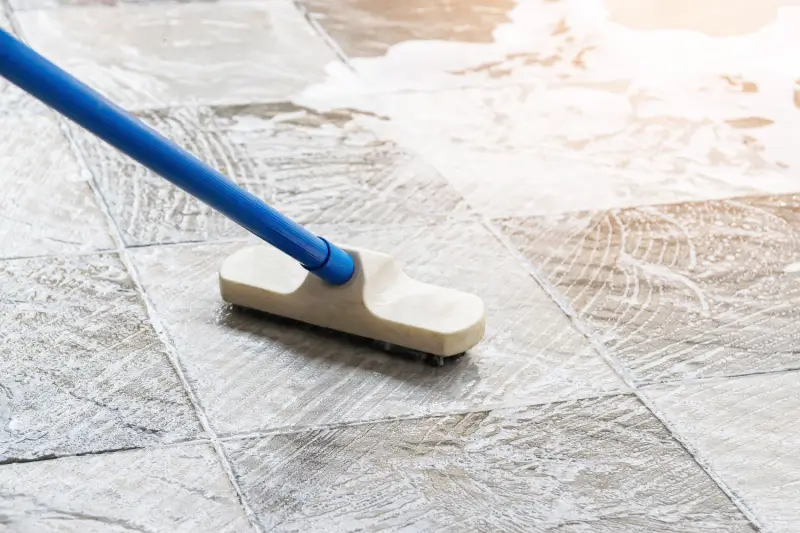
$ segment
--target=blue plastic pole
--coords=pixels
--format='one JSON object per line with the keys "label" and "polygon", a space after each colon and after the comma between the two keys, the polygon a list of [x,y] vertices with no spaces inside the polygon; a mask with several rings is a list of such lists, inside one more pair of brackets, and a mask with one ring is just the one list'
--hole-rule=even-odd
{"label": "blue plastic pole", "polygon": [[308,270],[331,284],[344,284],[353,276],[354,262],[347,253],[326,240],[311,233],[193,156],[64,71],[3,30],[0,30],[0,74],[12,83],[151,170],[225,215],[256,235],[298,261]]}

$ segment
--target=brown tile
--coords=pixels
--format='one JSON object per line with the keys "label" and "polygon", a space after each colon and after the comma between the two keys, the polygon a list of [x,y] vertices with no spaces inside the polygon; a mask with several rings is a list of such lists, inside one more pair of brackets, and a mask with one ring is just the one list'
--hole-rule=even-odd
{"label": "brown tile", "polygon": [[0,462],[143,446],[190,437],[201,431],[193,409],[146,314],[144,307],[123,265],[115,255],[80,256],[0,261],[0,278],[3,288],[0,298],[0,344],[3,354],[0,360]]}
{"label": "brown tile", "polygon": [[800,520],[800,509],[795,503],[800,500],[800,466],[796,459],[800,440],[797,413],[800,408],[800,372],[785,373],[651,386],[642,389],[670,423],[673,430],[683,438],[692,451],[720,477],[760,522],[765,531],[784,533],[795,531]]}
{"label": "brown tile", "polygon": [[82,171],[67,139],[63,134],[55,117],[48,114],[24,117],[0,117],[0,220],[0,258],[19,257],[55,253],[80,252],[115,248],[106,219],[99,206],[89,183],[88,175]]}
{"label": "brown tile", "polygon": [[218,270],[221,260],[243,244],[157,247],[137,249],[132,255],[144,285],[177,348],[189,378],[217,431],[225,433],[397,417],[599,394],[622,389],[621,382],[564,315],[484,228],[474,222],[427,227],[388,227],[358,230],[341,227],[325,227],[321,233],[335,241],[392,253],[414,278],[479,294],[487,304],[487,335],[482,343],[463,358],[440,369],[384,354],[363,343],[233,310],[219,299]]}
{"label": "brown tile", "polygon": [[291,2],[278,1],[258,2],[243,1],[216,3],[158,3],[74,7],[62,9],[19,11],[18,16],[24,34],[38,51],[123,107],[136,109],[195,103],[210,104],[272,100],[280,100],[323,78],[325,65],[336,58]]}
{"label": "brown tile", "polygon": [[549,282],[568,298],[578,317],[594,327],[616,356],[633,371],[639,381],[669,380],[689,377],[739,374],[800,367],[800,358],[795,347],[798,328],[800,289],[796,273],[800,256],[800,196],[780,196],[659,206],[499,221],[502,230]]}
{"label": "brown tile", "polygon": [[[469,215],[465,202],[433,169],[390,142],[381,140],[350,112],[315,113],[286,103],[218,108],[186,108],[139,114],[145,121],[299,223],[330,223],[373,224],[416,223]],[[127,244],[131,245],[202,240],[247,235],[244,229],[84,132],[76,131],[79,144]]]}
{"label": "brown tile", "polygon": [[302,0],[300,2],[350,57],[363,57],[382,56],[392,45],[411,40],[434,40],[487,43],[492,42],[492,32],[497,25],[508,22],[507,12],[515,5],[511,0],[473,0],[465,1],[451,0],[394,2],[390,0]]}
{"label": "brown tile", "polygon": [[243,533],[251,530],[237,497],[212,448],[207,445],[184,445],[29,463],[0,466],[0,526],[7,532],[65,533],[136,532],[159,533]]}
{"label": "brown tile", "polygon": [[290,532],[326,530],[332,533],[358,530],[459,532],[463,531],[590,532],[600,533],[713,531],[730,533],[755,531],[737,509],[683,449],[673,441],[660,423],[632,396],[620,396],[558,403],[524,409],[474,413],[295,433],[226,443],[237,477],[264,530]]}

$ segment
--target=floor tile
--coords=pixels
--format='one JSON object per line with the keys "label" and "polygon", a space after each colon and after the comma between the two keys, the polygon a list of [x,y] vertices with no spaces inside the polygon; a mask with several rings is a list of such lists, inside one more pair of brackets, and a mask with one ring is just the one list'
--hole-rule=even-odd
{"label": "floor tile", "polygon": [[322,77],[325,65],[335,57],[313,31],[291,2],[269,0],[265,2],[195,3],[183,4],[160,3],[111,7],[105,6],[25,11],[17,13],[25,35],[38,51],[125,108],[161,107],[171,104],[247,102],[281,99]]}
{"label": "floor tile", "polygon": [[400,3],[384,0],[337,0],[332,2],[320,0],[301,0],[301,4],[350,57],[368,57],[384,55],[391,46],[410,40],[424,40],[474,42],[492,42],[492,32],[498,24],[508,22],[507,12],[515,5],[512,0],[472,0],[468,1],[442,0],[434,2],[415,0]]}
{"label": "floor tile", "polygon": [[77,252],[115,248],[105,216],[100,209],[88,181],[88,175],[82,171],[67,139],[63,134],[55,117],[42,115],[24,117],[0,117],[0,188],[3,192],[0,202],[0,258],[29,256],[51,253]]}
{"label": "floor tile", "polygon": [[633,371],[639,381],[673,380],[688,377],[741,374],[800,367],[800,358],[795,347],[798,330],[800,291],[797,275],[800,252],[800,196],[778,196],[670,205],[499,221],[504,233],[558,291],[565,295],[580,318],[596,328],[615,354]]}
{"label": "floor tile", "polygon": [[327,107],[330,101],[389,117],[388,136],[428,160],[477,210],[489,216],[523,216],[749,195],[794,193],[800,190],[800,159],[785,141],[800,124],[800,116],[793,107],[780,111],[762,108],[770,102],[791,104],[784,96],[793,94],[788,84],[767,100],[765,95],[746,93],[748,80],[718,77],[685,90],[686,106],[697,106],[704,110],[691,117],[674,103],[675,96],[648,89],[637,90],[625,82],[578,86],[485,88],[370,96],[311,94],[304,97],[305,105]]}
{"label": "floor tile", "polygon": [[0,530],[16,533],[117,533],[129,532],[166,533],[239,533],[251,530],[237,497],[212,448],[206,445],[186,445],[169,447],[0,466]]}
{"label": "floor tile", "polygon": [[796,414],[800,408],[800,373],[789,373],[755,376],[673,385],[656,385],[643,389],[695,454],[718,475],[756,516],[767,531],[778,533],[795,532],[800,522],[800,510],[796,502],[800,501],[800,465],[797,460],[797,451],[800,446],[800,430]]}
{"label": "floor tile", "polygon": [[108,254],[1,261],[0,268],[3,292],[0,296],[0,343],[4,355],[0,360],[0,462],[141,446],[190,437],[201,432],[194,411],[150,323],[126,270],[116,256]]}
{"label": "floor tile", "polygon": [[487,306],[487,334],[481,345],[459,361],[439,369],[380,353],[365,344],[276,322],[229,308],[219,298],[217,272],[222,259],[241,245],[191,245],[138,249],[132,255],[145,287],[175,344],[191,381],[216,430],[225,433],[422,414],[510,403],[515,404],[602,393],[621,389],[620,381],[535,283],[480,225],[463,223],[433,227],[391,227],[369,230],[326,228],[322,233],[334,241],[392,253],[410,275],[418,279],[480,294]]}
{"label": "floor tile", "polygon": [[[626,28],[610,18],[604,0],[566,0],[558,2],[519,2],[508,14],[510,22],[496,27],[493,43],[459,43],[444,41],[411,40],[392,47],[385,56],[352,60],[352,69],[330,69],[326,82],[307,88],[301,98],[306,105],[330,106],[330,100],[355,109],[369,110],[390,119],[403,143],[424,156],[480,211],[490,216],[532,215],[750,195],[800,192],[800,154],[789,140],[800,127],[800,112],[794,50],[800,48],[800,9],[787,7],[772,24],[753,34],[727,40],[681,29],[649,31]],[[702,11],[714,23],[713,9],[678,9],[668,0],[646,1],[688,19]],[[733,12],[761,11],[756,1],[741,9],[727,9],[719,18],[737,17]],[[632,1],[623,9],[616,0],[615,16],[627,11],[648,11]],[[764,3],[772,18],[776,2]]]}
{"label": "floor tile", "polygon": [[[466,202],[429,166],[390,143],[379,139],[358,116],[346,111],[315,113],[286,103],[212,108],[183,108],[139,114],[145,121],[299,223],[415,223],[469,215]],[[193,241],[247,235],[239,226],[84,132],[75,130],[79,144],[127,244],[131,245]]]}
{"label": "floor tile", "polygon": [[620,396],[545,405],[524,409],[474,413],[304,432],[227,443],[236,476],[264,529],[271,531],[436,531],[593,532],[598,533],[723,531],[727,533],[754,531],[736,508],[649,412],[632,396]]}

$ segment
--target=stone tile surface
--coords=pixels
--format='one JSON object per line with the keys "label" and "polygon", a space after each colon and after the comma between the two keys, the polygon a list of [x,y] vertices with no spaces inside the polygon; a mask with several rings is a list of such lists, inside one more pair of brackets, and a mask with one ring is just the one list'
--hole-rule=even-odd
{"label": "stone tile surface", "polygon": [[[152,126],[299,223],[334,223],[371,224],[416,223],[469,216],[466,203],[434,169],[373,133],[363,118],[346,111],[316,113],[287,103],[213,108],[183,108],[139,114]],[[127,244],[134,245],[245,236],[245,230],[205,205],[84,132],[75,130],[79,144]]]}
{"label": "stone tile surface", "polygon": [[668,380],[690,377],[742,374],[800,367],[795,341],[797,337],[800,259],[800,196],[776,196],[647,207],[522,219],[510,218],[499,221],[502,230],[551,284],[568,299],[579,318],[590,323],[639,381]]}
{"label": "stone tile surface", "polygon": [[468,42],[492,42],[492,32],[498,24],[508,22],[507,12],[515,5],[511,0],[483,0],[473,1],[439,0],[434,2],[417,0],[399,3],[388,0],[300,0],[302,4],[349,57],[367,57],[384,55],[390,47],[406,41],[421,40],[434,40]]}
{"label": "stone tile surface", "polygon": [[244,2],[223,3],[152,3],[137,5],[76,7],[53,10],[19,11],[18,17],[26,37],[38,51],[125,108],[152,108],[173,104],[243,102],[283,99],[322,77],[324,66],[335,57],[308,25],[292,3],[282,1]]}
{"label": "stone tile surface", "polygon": [[50,461],[0,466],[0,531],[12,533],[119,533],[137,532],[158,533],[240,533],[252,531],[229,480],[222,470],[213,449],[207,445],[186,445],[92,456],[64,458]]}
{"label": "stone tile surface", "polygon": [[56,118],[49,114],[24,117],[0,117],[0,219],[0,258],[29,256],[49,253],[80,252],[115,248],[106,219],[99,207],[89,183],[88,175],[82,171],[68,141],[60,129]]}
{"label": "stone tile surface", "polygon": [[727,483],[737,498],[756,515],[766,531],[788,533],[796,531],[800,522],[800,464],[797,459],[797,451],[800,446],[800,430],[796,414],[800,408],[800,373],[790,372],[781,374],[710,380],[702,382],[651,386],[643,389],[674,428],[685,440],[692,451]]}
{"label": "stone tile surface", "polygon": [[197,245],[139,249],[132,255],[144,285],[177,348],[189,378],[216,429],[223,433],[423,414],[602,393],[622,388],[619,380],[562,313],[481,225],[465,223],[434,227],[392,227],[359,231],[342,227],[321,228],[321,233],[336,242],[377,249],[394,255],[408,273],[417,279],[478,293],[487,305],[487,336],[474,351],[453,364],[439,369],[381,353],[370,346],[232,309],[221,301],[218,291],[218,268],[223,258],[242,245]]}
{"label": "stone tile surface", "polygon": [[3,354],[0,360],[0,462],[150,445],[195,436],[201,431],[193,409],[152,327],[126,270],[115,254],[0,261],[0,278],[3,288],[0,298],[0,344]]}
{"label": "stone tile surface", "polygon": [[737,532],[754,531],[730,501],[683,450],[653,416],[632,396],[620,396],[560,403],[515,410],[494,411],[303,432],[227,443],[235,472],[265,531],[431,531],[620,532]]}

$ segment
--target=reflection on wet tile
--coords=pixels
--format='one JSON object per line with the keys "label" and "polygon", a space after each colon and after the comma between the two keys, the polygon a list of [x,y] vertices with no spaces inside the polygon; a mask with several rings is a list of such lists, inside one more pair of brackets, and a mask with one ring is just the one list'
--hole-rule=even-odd
{"label": "reflection on wet tile", "polygon": [[[710,79],[689,96],[685,107],[696,106],[703,111],[693,115],[684,109],[659,109],[672,105],[670,96],[631,87],[626,83],[565,87],[554,89],[515,87],[451,90],[434,93],[409,93],[378,96],[336,98],[337,104],[364,108],[391,118],[385,133],[431,162],[476,209],[490,216],[516,216],[761,194],[796,192],[800,187],[796,170],[800,165],[797,152],[787,145],[793,123],[758,108],[767,96],[777,105],[790,106],[791,88],[758,87],[751,79],[728,76]],[[309,97],[305,104],[326,107],[328,98]]]}
{"label": "reflection on wet tile", "polygon": [[323,530],[333,532],[370,530],[459,532],[465,531],[547,531],[617,533],[636,531],[669,532],[707,531],[732,533],[753,531],[743,516],[645,408],[634,397],[622,396],[559,403],[517,410],[504,410],[295,433],[227,443],[235,473],[265,530],[292,532]]}
{"label": "reflection on wet tile", "polygon": [[642,381],[676,379],[686,376],[728,375],[800,367],[800,356],[796,350],[800,313],[800,282],[796,274],[800,257],[800,196],[783,196],[660,206],[525,219],[507,219],[500,221],[503,230],[550,283],[568,298],[578,316],[598,329],[609,347]]}
{"label": "reflection on wet tile", "polygon": [[[299,223],[411,223],[467,216],[467,204],[432,168],[401,150],[393,143],[381,140],[362,125],[357,116],[345,111],[319,114],[286,103],[218,108],[180,109],[140,114],[142,118],[166,135]],[[245,231],[234,223],[84,132],[75,130],[79,144],[127,244],[135,245],[159,242],[179,242],[246,235]]]}
{"label": "reflection on wet tile", "polygon": [[0,273],[3,289],[0,299],[0,343],[4,355],[0,359],[0,461],[89,452],[148,445],[196,435],[200,430],[191,406],[122,264],[115,255],[83,256],[0,261]]}
{"label": "reflection on wet tile", "polygon": [[350,57],[367,57],[384,55],[390,46],[410,40],[424,40],[471,42],[491,42],[493,31],[498,24],[508,22],[507,12],[514,6],[513,0],[441,0],[434,2],[419,0],[400,2],[389,0],[337,0],[332,2],[323,0],[300,0],[301,4]]}
{"label": "reflection on wet tile", "polygon": [[153,107],[174,104],[262,101],[282,98],[321,78],[324,65],[335,58],[289,1],[250,2],[128,5],[111,8],[105,6],[19,12],[18,16],[25,35],[38,51],[125,108]]}
{"label": "reflection on wet tile", "polygon": [[204,445],[185,445],[91,456],[65,458],[48,461],[0,466],[0,525],[6,525],[8,532],[65,533],[137,532],[158,533],[235,533],[249,531],[250,527],[227,477],[222,470],[212,447]]}
{"label": "reflection on wet tile", "polygon": [[95,200],[94,194],[55,118],[47,115],[22,118],[0,118],[0,219],[0,258],[29,256],[50,253],[87,251],[113,248],[114,244],[105,218]]}
{"label": "reflection on wet tile", "polygon": [[791,372],[782,374],[755,376],[677,385],[662,385],[646,387],[643,392],[653,399],[657,407],[703,463],[708,464],[755,515],[767,532],[786,533],[796,531],[800,520],[800,466],[797,460],[797,451],[800,447],[800,431],[797,414],[800,409],[800,373]]}
{"label": "reflection on wet tile", "polygon": [[322,234],[335,241],[392,253],[410,275],[418,279],[480,294],[487,306],[487,337],[474,351],[456,362],[439,369],[383,354],[360,342],[280,323],[229,308],[219,298],[217,274],[222,259],[242,244],[181,246],[137,249],[132,255],[145,287],[174,342],[187,373],[216,429],[224,433],[297,425],[310,425],[428,413],[490,405],[523,403],[613,391],[621,387],[619,380],[536,284],[480,225],[466,223],[434,227],[390,228],[357,231],[340,228],[323,228]]}

